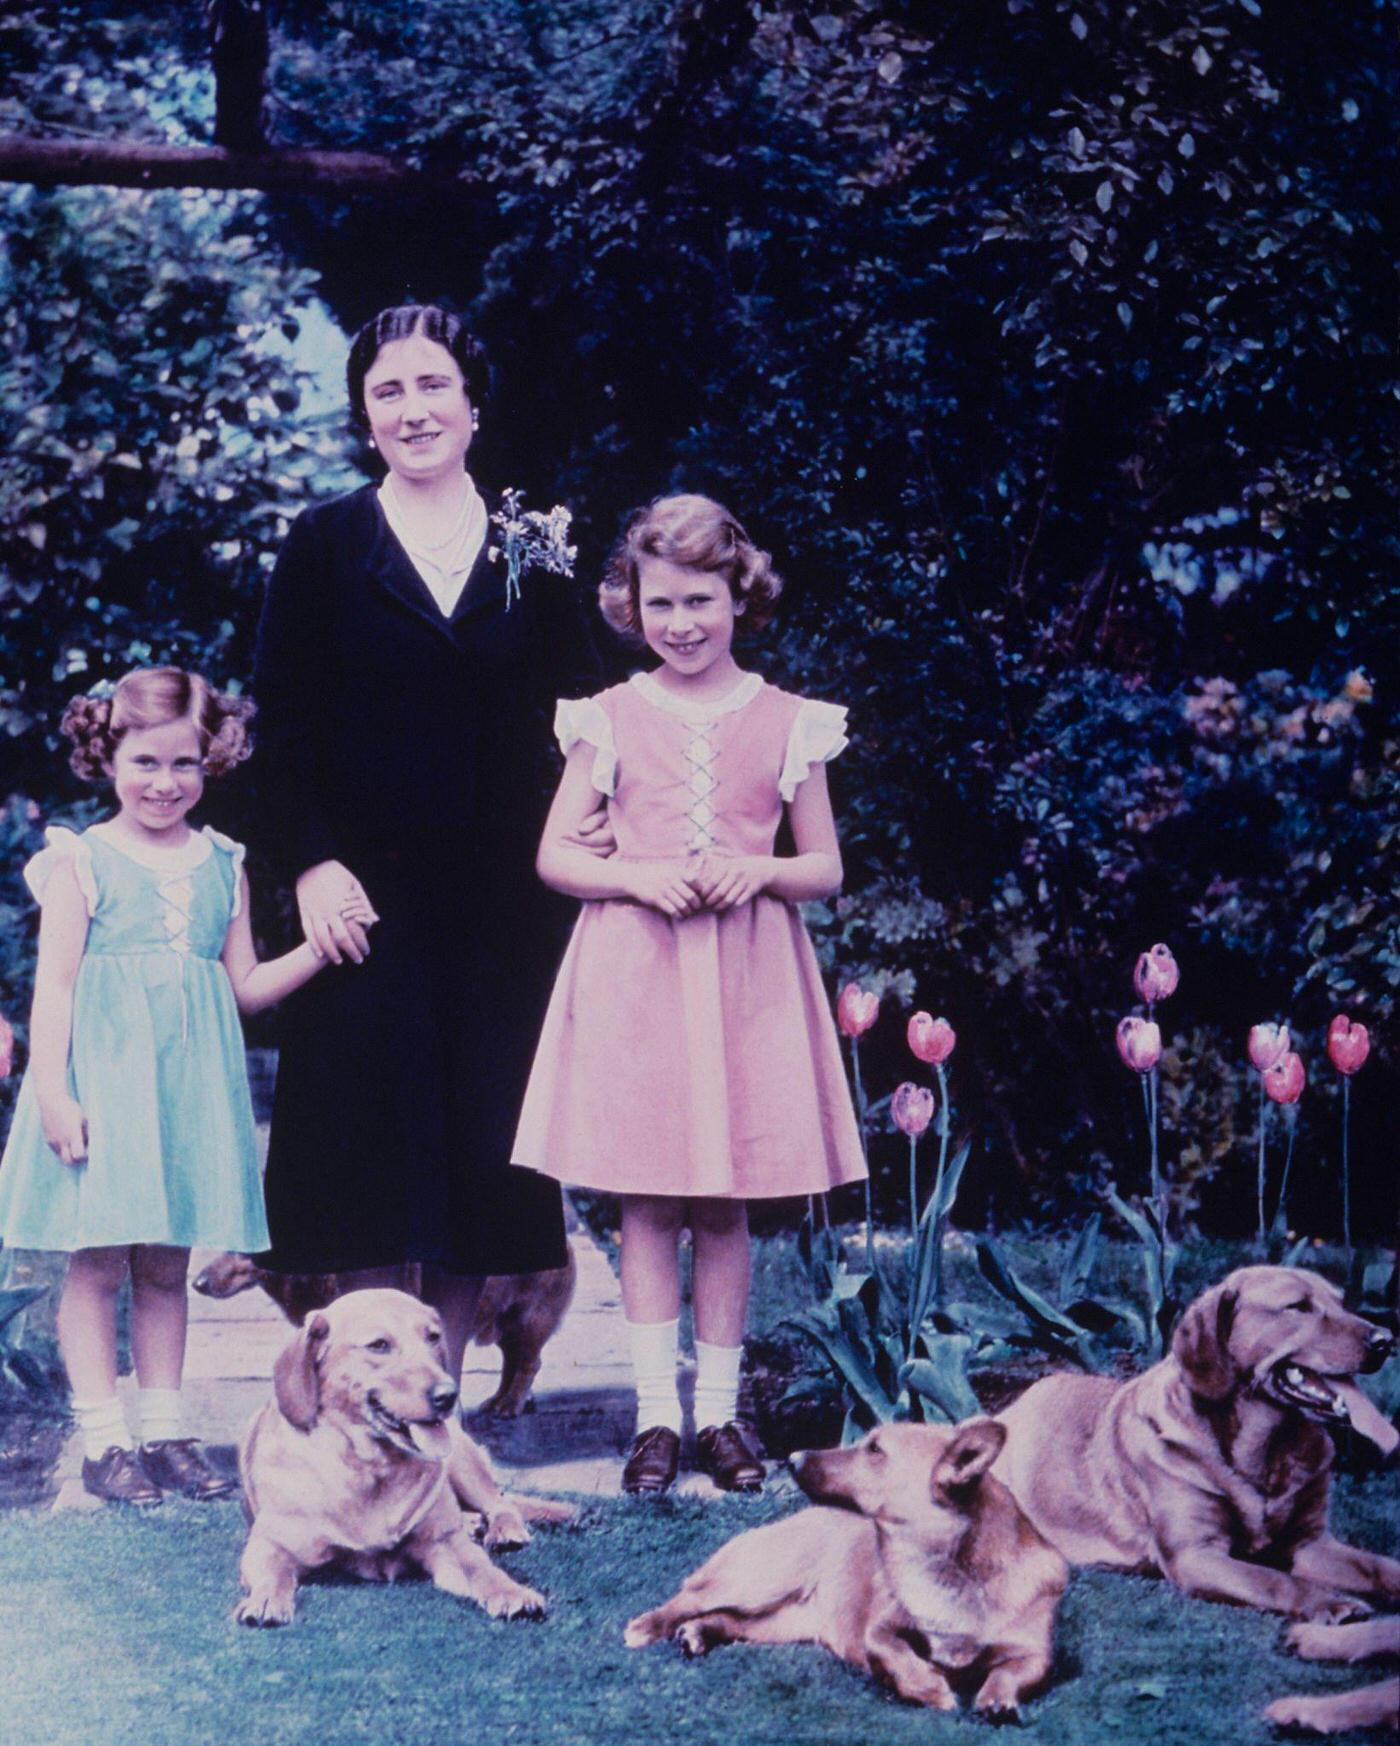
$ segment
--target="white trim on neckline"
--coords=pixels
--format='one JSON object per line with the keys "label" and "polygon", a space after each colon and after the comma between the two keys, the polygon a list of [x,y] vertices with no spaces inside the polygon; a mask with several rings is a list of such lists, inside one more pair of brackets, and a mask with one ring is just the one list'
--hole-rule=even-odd
{"label": "white trim on neckline", "polygon": [[761,675],[753,672],[745,673],[731,690],[718,698],[689,700],[679,697],[660,685],[651,672],[642,671],[632,675],[630,682],[647,701],[664,710],[691,721],[708,721],[742,708],[754,699],[765,683]]}
{"label": "white trim on neckline", "polygon": [[105,820],[88,828],[90,833],[107,846],[146,869],[167,877],[179,877],[203,865],[213,853],[213,840],[207,833],[208,827],[193,830],[178,850],[159,850],[132,843],[112,830],[113,820]]}

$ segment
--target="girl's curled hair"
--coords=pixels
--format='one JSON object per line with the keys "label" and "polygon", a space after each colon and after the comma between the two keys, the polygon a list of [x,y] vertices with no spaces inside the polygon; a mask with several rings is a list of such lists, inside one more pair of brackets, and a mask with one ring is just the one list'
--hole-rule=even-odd
{"label": "girl's curled hair", "polygon": [[252,746],[246,724],[256,710],[251,700],[214,690],[203,678],[172,666],[137,669],[122,676],[109,696],[83,695],[71,699],[59,724],[62,734],[74,743],[69,765],[85,780],[99,781],[108,774],[120,740],[130,730],[145,730],[187,719],[196,731],[207,778],[218,778],[251,754]]}
{"label": "girl's curled hair", "polygon": [[632,514],[623,534],[611,550],[599,589],[600,610],[611,627],[629,641],[641,641],[640,564],[645,557],[657,557],[681,567],[723,575],[736,604],[743,603],[743,616],[736,621],[736,634],[753,633],[768,625],[783,585],[767,553],[757,548],[738,520],[716,501],[694,493],[662,497]]}

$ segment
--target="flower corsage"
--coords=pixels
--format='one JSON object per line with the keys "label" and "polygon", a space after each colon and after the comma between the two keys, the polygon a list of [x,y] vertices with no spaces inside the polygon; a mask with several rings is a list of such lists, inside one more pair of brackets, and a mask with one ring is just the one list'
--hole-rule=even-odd
{"label": "flower corsage", "polygon": [[506,608],[521,596],[520,579],[526,570],[534,568],[571,578],[578,549],[567,542],[572,518],[569,508],[557,504],[548,513],[523,510],[521,493],[511,489],[502,491],[502,507],[489,518],[500,536],[488,551],[488,560],[495,563],[503,553],[507,567],[506,586]]}

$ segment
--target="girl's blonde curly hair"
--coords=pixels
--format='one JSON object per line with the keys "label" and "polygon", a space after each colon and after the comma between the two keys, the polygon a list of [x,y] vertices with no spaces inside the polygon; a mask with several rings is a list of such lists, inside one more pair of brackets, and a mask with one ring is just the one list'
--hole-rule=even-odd
{"label": "girl's blonde curly hair", "polygon": [[696,493],[661,497],[631,515],[626,529],[610,553],[599,588],[599,608],[609,625],[628,641],[641,642],[640,563],[646,557],[658,557],[684,568],[723,575],[736,602],[745,604],[743,616],[736,621],[736,634],[752,634],[768,624],[784,583],[773,569],[769,554],[756,547],[738,520],[716,501]]}
{"label": "girl's blonde curly hair", "polygon": [[110,696],[82,695],[69,700],[59,729],[74,745],[69,761],[75,772],[85,780],[99,781],[108,776],[120,740],[128,731],[148,729],[187,719],[196,731],[207,778],[218,778],[251,754],[252,746],[246,723],[256,711],[252,700],[216,691],[204,678],[175,667],[153,667],[128,672],[117,683]]}

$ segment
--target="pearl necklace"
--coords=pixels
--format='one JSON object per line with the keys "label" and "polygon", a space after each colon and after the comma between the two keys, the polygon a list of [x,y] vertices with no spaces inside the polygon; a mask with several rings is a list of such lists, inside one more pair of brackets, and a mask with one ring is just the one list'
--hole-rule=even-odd
{"label": "pearl necklace", "polygon": [[435,541],[426,540],[408,512],[406,503],[399,490],[397,479],[391,474],[389,487],[399,519],[415,550],[437,564],[435,555],[455,546],[459,548],[465,543],[469,525],[475,518],[475,511],[480,500],[469,478],[465,482],[465,491],[458,509],[445,537]]}

